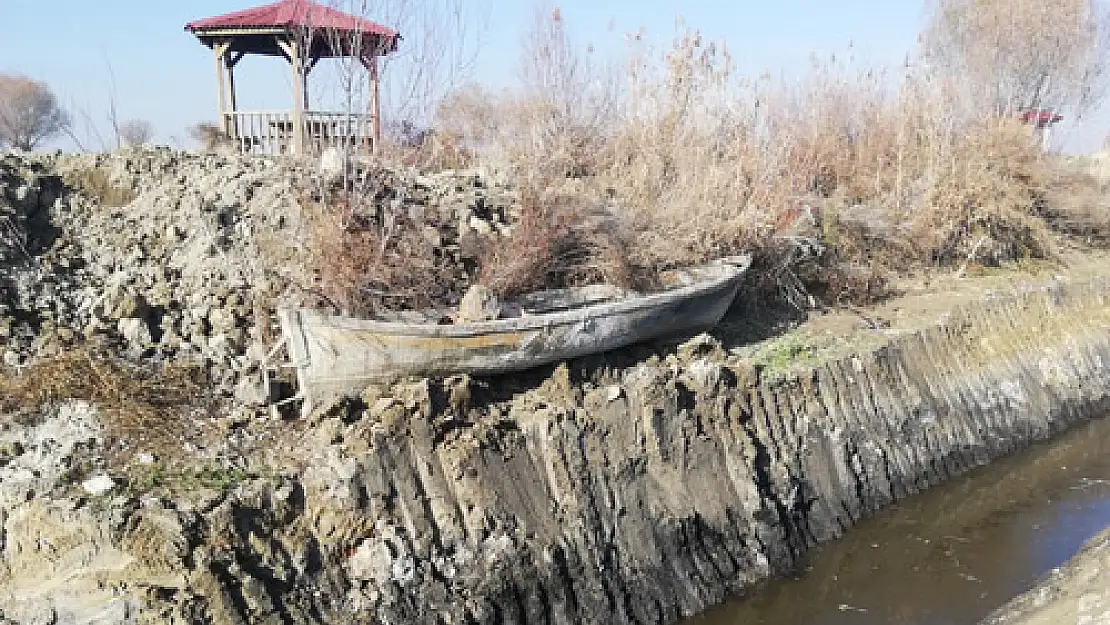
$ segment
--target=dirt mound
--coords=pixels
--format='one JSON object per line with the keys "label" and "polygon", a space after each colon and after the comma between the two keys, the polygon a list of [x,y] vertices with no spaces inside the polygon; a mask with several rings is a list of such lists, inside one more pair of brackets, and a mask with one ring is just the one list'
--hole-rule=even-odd
{"label": "dirt mound", "polygon": [[[200,363],[207,367],[216,387],[230,393],[244,376],[253,375],[268,343],[274,340],[271,313],[276,303],[312,300],[318,281],[311,265],[313,238],[309,222],[326,209],[336,183],[312,165],[277,159],[192,154],[159,149],[125,151],[110,155],[52,155],[10,154],[0,158],[0,306],[0,355],[7,366],[21,366],[86,344],[134,361]],[[392,209],[428,224],[422,237],[454,282],[446,297],[458,297],[471,277],[465,257],[506,231],[512,197],[508,189],[472,173],[449,172],[432,176],[388,171],[377,191],[378,201],[391,202]]]}

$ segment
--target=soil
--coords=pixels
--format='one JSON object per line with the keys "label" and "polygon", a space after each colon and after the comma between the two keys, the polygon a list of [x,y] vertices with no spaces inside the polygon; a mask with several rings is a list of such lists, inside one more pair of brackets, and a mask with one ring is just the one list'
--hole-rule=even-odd
{"label": "soil", "polygon": [[983,621],[980,625],[1058,625],[1062,624],[1095,625],[1110,623],[1110,528],[1104,533],[1090,541],[1068,564],[1054,571],[1033,589],[1011,602]]}

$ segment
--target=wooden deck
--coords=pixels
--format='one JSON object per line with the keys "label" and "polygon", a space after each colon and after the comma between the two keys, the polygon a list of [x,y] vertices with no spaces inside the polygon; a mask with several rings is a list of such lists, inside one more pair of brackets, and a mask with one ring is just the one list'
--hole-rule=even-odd
{"label": "wooden deck", "polygon": [[307,111],[301,115],[303,150],[296,147],[295,117],[293,111],[236,111],[223,113],[223,129],[226,135],[241,153],[275,155],[294,154],[317,154],[331,147],[368,151],[372,150],[375,129],[372,115],[313,111]]}

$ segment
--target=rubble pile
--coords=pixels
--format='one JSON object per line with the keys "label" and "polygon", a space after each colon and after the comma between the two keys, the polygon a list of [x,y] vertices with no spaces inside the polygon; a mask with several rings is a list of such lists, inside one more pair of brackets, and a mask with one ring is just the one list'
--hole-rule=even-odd
{"label": "rubble pile", "polygon": [[[136,149],[108,155],[10,154],[0,157],[0,343],[0,355],[7,366],[19,366],[88,343],[133,360],[204,362],[220,389],[233,390],[242,376],[255,370],[273,336],[271,313],[276,303],[298,299],[314,280],[301,261],[308,238],[304,205],[327,198],[337,183],[311,166],[281,159],[186,153],[162,149]],[[488,238],[509,233],[512,191],[473,173],[453,172],[424,176],[403,172],[388,172],[375,178],[374,200],[424,227],[424,238],[439,251],[442,261],[456,266],[462,294],[474,254]]]}

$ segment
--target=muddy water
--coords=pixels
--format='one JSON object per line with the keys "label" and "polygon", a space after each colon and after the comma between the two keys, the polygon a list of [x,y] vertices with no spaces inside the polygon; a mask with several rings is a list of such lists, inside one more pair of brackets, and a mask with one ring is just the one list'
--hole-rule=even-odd
{"label": "muddy water", "polygon": [[1110,418],[1082,425],[1060,438],[966,475],[946,485],[907,500],[852,529],[846,537],[813,553],[795,578],[778,581],[756,591],[750,598],[733,601],[683,625],[967,625],[976,623],[1000,605],[1031,587],[1037,578],[1069,559],[1084,542],[1110,525]]}

